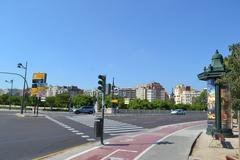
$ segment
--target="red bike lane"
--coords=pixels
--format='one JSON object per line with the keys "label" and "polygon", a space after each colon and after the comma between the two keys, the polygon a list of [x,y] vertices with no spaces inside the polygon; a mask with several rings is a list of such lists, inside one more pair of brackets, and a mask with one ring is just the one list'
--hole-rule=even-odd
{"label": "red bike lane", "polygon": [[109,160],[113,159],[130,160],[138,159],[143,153],[153,145],[161,141],[175,133],[183,129],[199,125],[206,123],[205,121],[199,121],[195,122],[187,123],[164,126],[159,128],[134,135],[117,137],[117,138],[110,139],[106,145],[93,148],[89,150],[70,157],[66,160]]}

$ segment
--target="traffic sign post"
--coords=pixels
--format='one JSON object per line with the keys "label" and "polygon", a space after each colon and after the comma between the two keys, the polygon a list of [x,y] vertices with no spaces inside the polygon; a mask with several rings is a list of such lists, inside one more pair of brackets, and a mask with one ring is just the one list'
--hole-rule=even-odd
{"label": "traffic sign post", "polygon": [[47,74],[45,73],[35,73],[33,74],[32,83],[32,89],[31,93],[36,96],[36,106],[34,108],[34,114],[37,114],[38,117],[39,106],[39,103],[43,97],[43,100],[46,96],[47,88],[46,78],[47,80]]}

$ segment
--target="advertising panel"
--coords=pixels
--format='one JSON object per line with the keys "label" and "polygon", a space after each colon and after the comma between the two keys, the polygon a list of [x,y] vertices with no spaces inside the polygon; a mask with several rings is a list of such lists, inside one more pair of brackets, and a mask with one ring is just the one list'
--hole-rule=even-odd
{"label": "advertising panel", "polygon": [[208,124],[213,124],[215,119],[215,84],[214,80],[211,79],[207,81],[207,88],[208,96],[207,100],[208,112]]}
{"label": "advertising panel", "polygon": [[230,102],[230,91],[228,86],[226,85],[224,86],[222,86],[221,91],[221,119],[222,129],[231,129],[232,127],[232,108]]}

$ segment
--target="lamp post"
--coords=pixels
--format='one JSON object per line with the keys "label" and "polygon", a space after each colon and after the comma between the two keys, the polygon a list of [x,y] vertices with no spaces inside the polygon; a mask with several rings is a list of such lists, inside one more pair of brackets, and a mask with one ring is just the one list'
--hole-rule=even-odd
{"label": "lamp post", "polygon": [[25,86],[26,82],[25,84],[26,80],[27,72],[27,67],[28,65],[26,61],[25,67],[22,63],[18,63],[17,67],[20,68],[24,69],[25,70],[24,79],[25,79],[23,89],[22,105],[21,108],[21,114],[23,114],[23,109],[26,107],[25,104],[26,95],[25,90]]}
{"label": "lamp post", "polygon": [[9,97],[9,110],[11,110],[11,100],[12,94],[13,84],[13,80],[7,81],[9,80],[5,80],[6,83],[10,83],[11,85],[11,87]]}

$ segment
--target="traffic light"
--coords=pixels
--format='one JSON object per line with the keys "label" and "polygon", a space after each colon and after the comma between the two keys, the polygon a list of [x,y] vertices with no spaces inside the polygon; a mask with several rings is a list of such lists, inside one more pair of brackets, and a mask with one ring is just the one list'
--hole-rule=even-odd
{"label": "traffic light", "polygon": [[103,92],[105,95],[106,83],[106,76],[104,75],[99,75],[98,78],[99,79],[98,84],[99,84],[98,89],[99,90]]}

